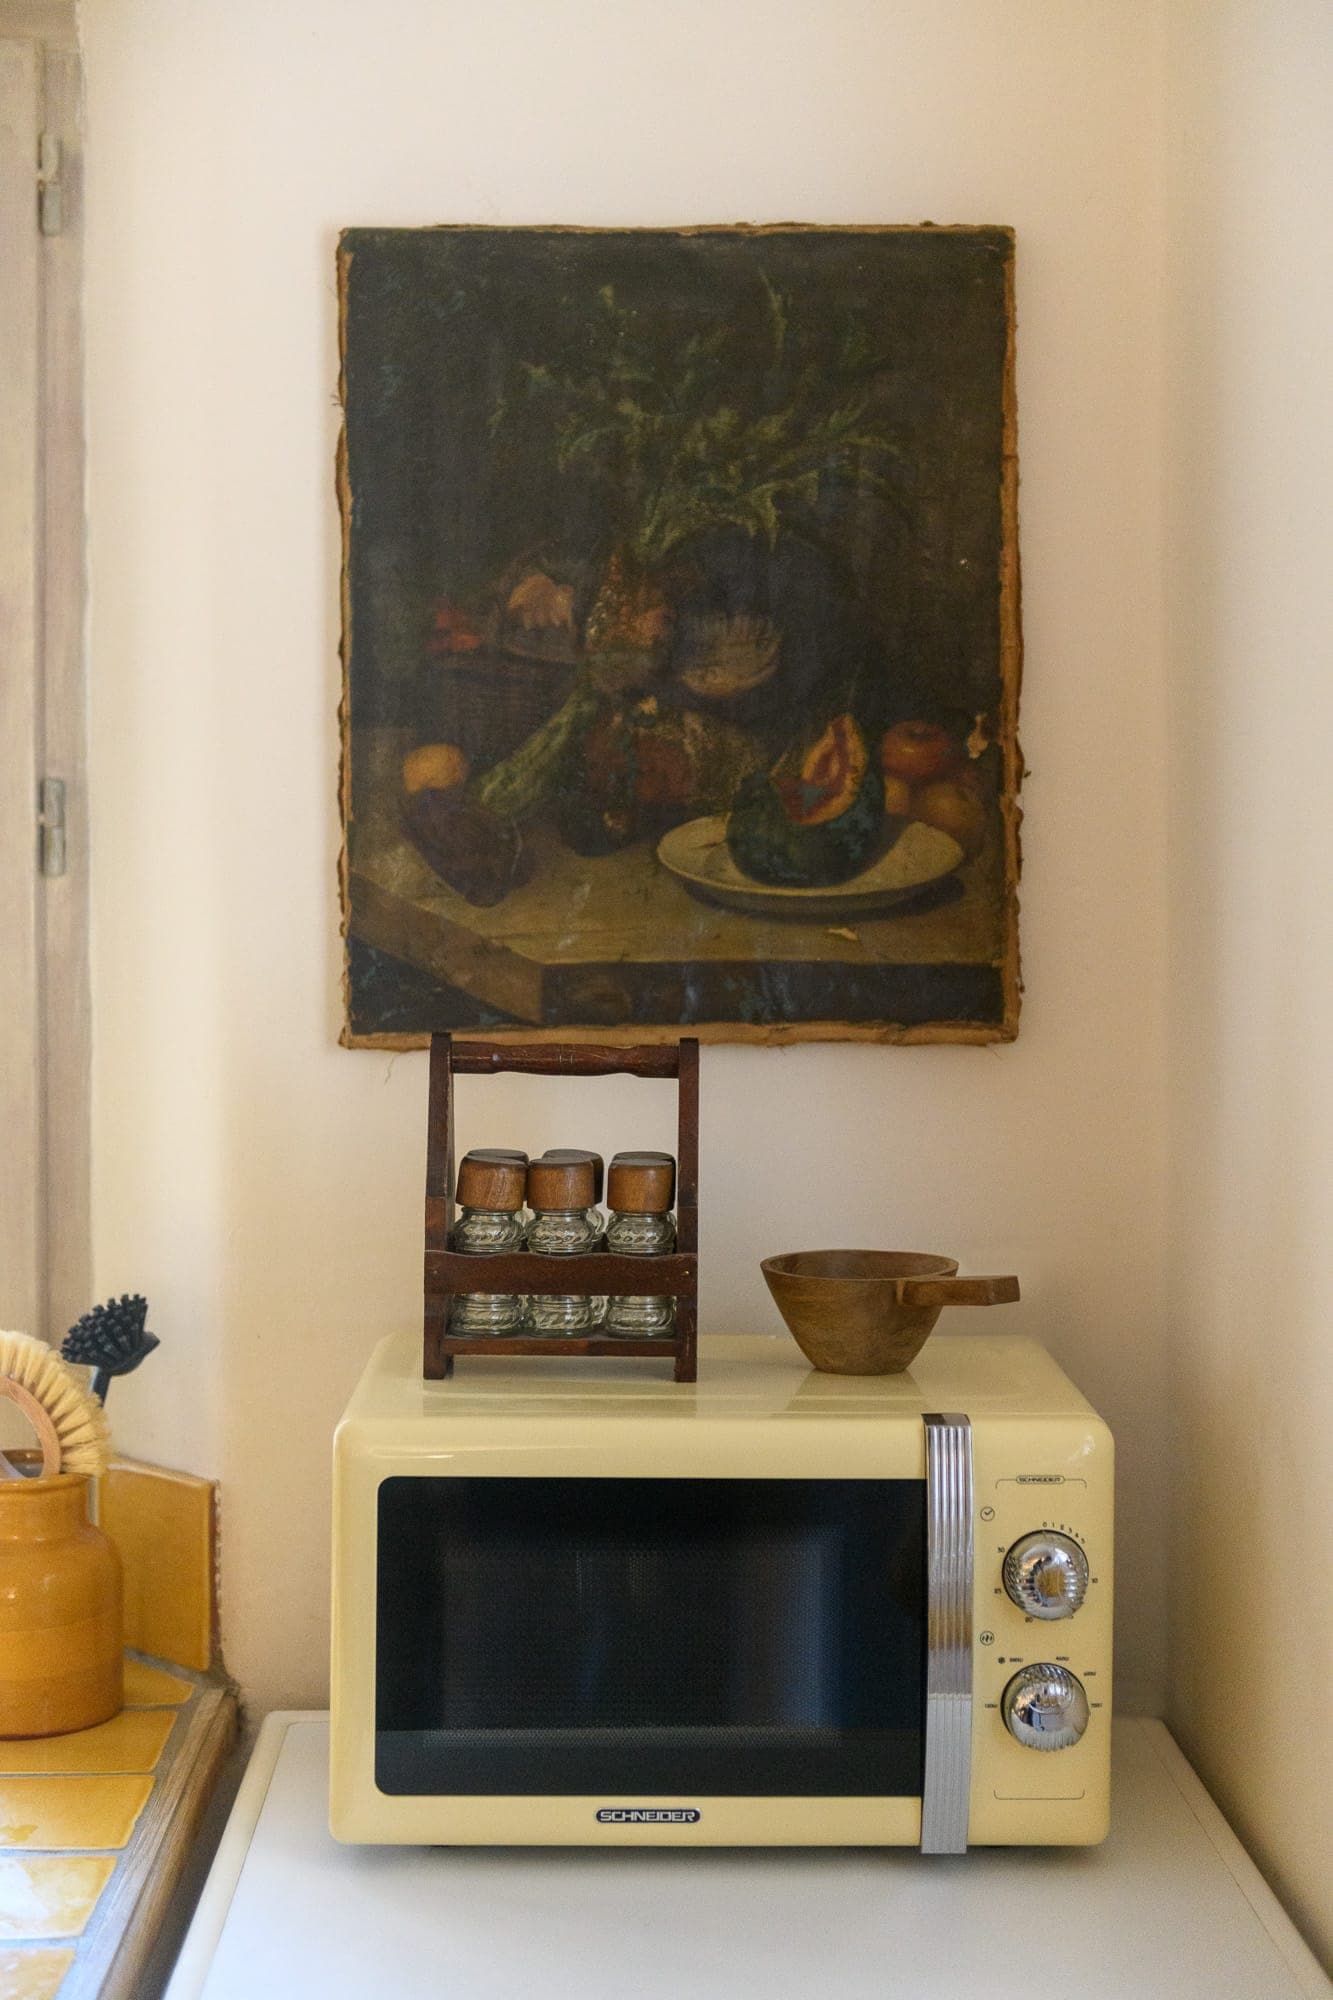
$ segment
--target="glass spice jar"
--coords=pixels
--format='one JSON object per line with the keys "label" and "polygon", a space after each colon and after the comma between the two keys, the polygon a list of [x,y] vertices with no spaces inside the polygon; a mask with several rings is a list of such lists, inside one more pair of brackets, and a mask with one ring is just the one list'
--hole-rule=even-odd
{"label": "glass spice jar", "polygon": [[[590,1162],[594,1170],[593,1203],[588,1212],[590,1222],[596,1230],[599,1242],[606,1220],[600,1209],[603,1193],[605,1171],[603,1157],[598,1153],[584,1149],[562,1148],[547,1148],[541,1159],[562,1162]],[[605,1316],[607,1301],[605,1297],[595,1295],[591,1300],[593,1326],[600,1325]]]}
{"label": "glass spice jar", "polygon": [[[610,1212],[606,1234],[608,1251],[622,1255],[667,1254],[675,1248],[675,1223],[671,1212],[675,1191],[675,1162],[669,1154],[649,1152],[621,1152],[612,1158],[606,1188]],[[671,1331],[676,1307],[672,1296],[627,1295],[608,1299],[604,1331],[622,1337],[659,1335]]]}
{"label": "glass spice jar", "polygon": [[[483,1257],[522,1250],[525,1232],[523,1210],[527,1164],[525,1154],[497,1149],[470,1150],[460,1165],[456,1192],[460,1212],[453,1231],[452,1248]],[[522,1325],[525,1301],[522,1295],[509,1293],[467,1293],[454,1297],[449,1322],[451,1332],[501,1335],[517,1331]]]}
{"label": "glass spice jar", "polygon": [[[531,1162],[527,1171],[527,1199],[533,1215],[527,1231],[527,1247],[531,1253],[547,1255],[577,1255],[598,1249],[604,1232],[604,1219],[594,1200],[596,1181],[592,1155],[573,1158],[542,1158]],[[594,1324],[593,1300],[587,1295],[531,1295],[526,1322],[533,1333],[557,1335],[588,1333]]]}

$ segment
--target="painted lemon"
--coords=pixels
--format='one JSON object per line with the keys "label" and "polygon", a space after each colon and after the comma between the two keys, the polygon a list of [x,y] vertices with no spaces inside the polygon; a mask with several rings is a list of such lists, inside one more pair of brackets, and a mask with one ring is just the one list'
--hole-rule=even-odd
{"label": "painted lemon", "polygon": [[447,743],[435,743],[418,746],[407,755],[403,764],[403,782],[405,791],[410,795],[426,790],[450,791],[466,783],[471,771],[469,760],[457,746]]}

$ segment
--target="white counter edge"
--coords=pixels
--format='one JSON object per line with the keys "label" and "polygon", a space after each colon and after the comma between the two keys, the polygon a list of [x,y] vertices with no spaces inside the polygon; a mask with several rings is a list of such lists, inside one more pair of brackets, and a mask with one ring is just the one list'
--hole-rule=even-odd
{"label": "white counter edge", "polygon": [[292,1724],[327,1720],[327,1710],[274,1710],[262,1722],[245,1774],[162,2000],[195,2000],[203,1991],[287,1733]]}
{"label": "white counter edge", "polygon": [[1164,1721],[1116,1717],[1115,1730],[1131,1729],[1142,1732],[1142,1740],[1150,1747],[1299,1984],[1312,2000],[1328,2000],[1330,1983],[1315,1956],[1171,1734]]}
{"label": "white counter edge", "polygon": [[[230,1817],[163,2000],[200,2000],[288,1729],[294,1724],[326,1721],[327,1710],[277,1710],[264,1720]],[[1309,2000],[1328,2000],[1331,1983],[1163,1722],[1154,1719],[1118,1717],[1115,1730],[1138,1733],[1173,1784]]]}

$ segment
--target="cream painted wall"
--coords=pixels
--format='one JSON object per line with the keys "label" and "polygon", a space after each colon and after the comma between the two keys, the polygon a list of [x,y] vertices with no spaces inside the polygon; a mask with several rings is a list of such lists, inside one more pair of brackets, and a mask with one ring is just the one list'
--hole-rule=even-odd
{"label": "cream painted wall", "polygon": [[1333,1654],[1330,1415],[1333,1411],[1333,1040],[1333,845],[1328,834],[1329,746],[1333,738],[1333,606],[1327,537],[1333,512],[1333,412],[1328,367],[1333,325],[1326,211],[1333,182],[1333,15],[1323,0],[1194,0],[1169,12],[1173,303],[1169,350],[1173,760],[1170,792],[1174,901],[1171,947],[1173,1123],[1168,1399],[1175,1487],[1169,1720],[1179,1740],[1314,1945],[1333,1959],[1333,1764],[1326,1677]]}
{"label": "cream painted wall", "polygon": [[[1158,8],[1112,0],[949,0],[898,8],[873,0],[378,0],[90,0],[85,10],[90,168],[88,293],[95,850],[95,1246],[97,1290],[146,1289],[164,1350],[111,1404],[125,1445],[221,1478],[226,1656],[257,1708],[324,1697],[329,1431],[372,1341],[417,1315],[425,1059],[340,1051],[336,860],[337,576],[334,237],[346,223],[751,220],[1005,222],[1017,227],[1027,783],[1022,924],[1028,995],[1019,1042],[1007,1048],[706,1049],[703,1069],[704,1321],[715,1328],[776,1324],[756,1267],[767,1251],[834,1240],[944,1248],[976,1268],[1019,1270],[1026,1302],[988,1322],[1047,1340],[1120,1432],[1122,1534],[1136,1561],[1121,1603],[1121,1694],[1131,1708],[1161,1706],[1165,1629],[1157,1551],[1166,1499],[1163,1326],[1166,1245],[1165,688],[1160,574],[1162,150]],[[468,1139],[668,1139],[663,1097],[520,1083],[472,1086]]]}

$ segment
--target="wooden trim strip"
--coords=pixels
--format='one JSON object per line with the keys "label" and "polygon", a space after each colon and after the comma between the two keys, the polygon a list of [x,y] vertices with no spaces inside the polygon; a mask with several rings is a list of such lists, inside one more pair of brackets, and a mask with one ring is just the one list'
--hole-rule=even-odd
{"label": "wooden trim strip", "polygon": [[191,1857],[196,1834],[237,1730],[237,1703],[230,1689],[210,1688],[181,1711],[177,1724],[187,1738],[153,1789],[132,1839],[98,1904],[84,1945],[61,1988],[61,2000],[143,2000],[143,1976],[150,1957],[155,1956],[175,1889]]}
{"label": "wooden trim strip", "polygon": [[644,1359],[677,1356],[680,1345],[677,1334],[647,1335],[638,1337],[598,1335],[557,1335],[541,1340],[533,1336],[441,1335],[440,1350],[445,1355],[519,1356],[529,1358],[559,1358],[565,1356]]}
{"label": "wooden trim strip", "polygon": [[42,307],[40,413],[42,457],[40,647],[41,774],[64,780],[66,800],[65,873],[38,881],[40,945],[44,975],[45,1308],[48,1337],[57,1342],[90,1303],[92,1281],[90,1128],[91,1010],[89,955],[89,810],[86,759],[84,410],[83,403],[83,143],[81,127],[82,69],[77,52],[47,48],[43,64],[43,129],[59,136],[63,226],[59,235],[41,238]]}
{"label": "wooden trim strip", "polygon": [[637,1296],[686,1293],[697,1279],[697,1256],[689,1254],[618,1255],[602,1251],[576,1255],[543,1255],[525,1251],[486,1256],[454,1251],[425,1252],[425,1281],[428,1300],[466,1293],[519,1293],[545,1297],[591,1292],[603,1296]]}
{"label": "wooden trim strip", "polygon": [[4,1135],[7,1186],[0,1208],[0,1323],[44,1336],[41,1071],[37,848],[39,577],[37,527],[39,505],[40,275],[36,177],[40,52],[32,43],[0,39],[0,355],[0,626],[5,646],[0,671],[0,1042],[0,1130]]}

